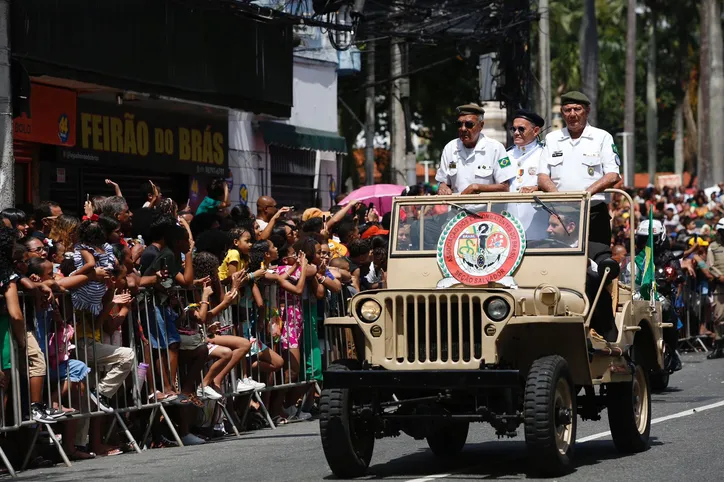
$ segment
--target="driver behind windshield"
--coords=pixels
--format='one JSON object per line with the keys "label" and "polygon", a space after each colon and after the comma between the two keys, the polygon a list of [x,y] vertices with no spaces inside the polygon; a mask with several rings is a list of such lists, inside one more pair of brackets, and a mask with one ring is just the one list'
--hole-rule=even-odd
{"label": "driver behind windshield", "polygon": [[580,218],[580,210],[569,206],[553,206],[559,216],[553,215],[549,215],[548,227],[546,231],[549,239],[555,240],[574,248],[579,248],[578,240],[579,236],[578,222]]}

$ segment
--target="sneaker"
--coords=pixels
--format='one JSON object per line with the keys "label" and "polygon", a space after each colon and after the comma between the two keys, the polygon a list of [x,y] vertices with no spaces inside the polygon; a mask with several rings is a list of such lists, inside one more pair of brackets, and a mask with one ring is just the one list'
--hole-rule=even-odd
{"label": "sneaker", "polygon": [[206,398],[212,400],[218,400],[224,397],[208,385],[203,387],[198,387],[197,392],[197,396],[200,398]]}
{"label": "sneaker", "polygon": [[256,390],[256,389],[253,385],[246,383],[245,382],[246,379],[242,380],[242,379],[237,380],[236,393],[244,393]]}
{"label": "sneaker", "polygon": [[43,404],[37,403],[31,403],[31,417],[34,421],[45,424],[49,424],[56,423],[56,420],[48,415]]}
{"label": "sneaker", "polygon": [[46,413],[51,417],[55,419],[57,419],[62,418],[67,416],[66,412],[60,409],[54,408],[47,408],[46,406]]}
{"label": "sneaker", "polygon": [[293,421],[306,421],[311,419],[312,417],[311,413],[302,411],[300,410],[295,414],[288,419],[288,420]]}
{"label": "sneaker", "polygon": [[90,390],[89,393],[91,399],[96,405],[100,410],[106,413],[113,413],[114,411],[110,403],[106,397],[98,393],[94,390]]}
{"label": "sneaker", "polygon": [[249,384],[253,386],[256,390],[261,390],[265,388],[267,384],[258,382],[251,378],[248,378],[248,377],[243,380],[245,384]]}
{"label": "sneaker", "polygon": [[191,433],[187,434],[181,438],[182,443],[186,446],[200,445],[206,443],[206,441],[195,435]]}

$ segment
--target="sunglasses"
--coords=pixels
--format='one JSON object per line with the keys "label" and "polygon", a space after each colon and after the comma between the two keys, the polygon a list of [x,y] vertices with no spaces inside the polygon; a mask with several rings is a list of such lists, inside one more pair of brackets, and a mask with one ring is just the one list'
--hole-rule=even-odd
{"label": "sunglasses", "polygon": [[462,128],[464,126],[468,129],[472,129],[476,124],[475,122],[471,121],[464,121],[466,122],[460,121],[459,120],[455,122],[458,128]]}
{"label": "sunglasses", "polygon": [[511,133],[515,134],[517,132],[521,133],[519,134],[523,134],[526,132],[526,128],[521,126],[519,127],[511,127],[510,129]]}
{"label": "sunglasses", "polygon": [[41,252],[45,252],[48,250],[43,246],[39,246],[41,247],[32,248],[28,248],[28,252],[37,253]]}

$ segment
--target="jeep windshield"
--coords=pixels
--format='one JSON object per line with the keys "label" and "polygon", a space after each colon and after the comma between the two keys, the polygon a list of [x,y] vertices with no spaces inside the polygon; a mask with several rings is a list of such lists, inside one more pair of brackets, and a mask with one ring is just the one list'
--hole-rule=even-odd
{"label": "jeep windshield", "polygon": [[513,196],[500,196],[500,200],[487,199],[471,205],[469,197],[447,197],[442,199],[431,196],[395,202],[392,235],[392,256],[426,255],[435,253],[440,235],[449,221],[462,212],[474,217],[476,213],[488,211],[499,214],[508,213],[517,219],[525,232],[527,254],[546,253],[581,253],[586,219],[583,199],[556,199],[551,196],[527,196],[523,199]]}

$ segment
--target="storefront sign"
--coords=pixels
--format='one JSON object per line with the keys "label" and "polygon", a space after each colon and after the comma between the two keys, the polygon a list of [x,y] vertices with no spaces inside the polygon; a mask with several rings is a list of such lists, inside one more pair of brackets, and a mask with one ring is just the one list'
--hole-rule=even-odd
{"label": "storefront sign", "polygon": [[64,150],[61,157],[65,160],[87,161],[160,171],[225,177],[228,169],[227,148],[227,121],[216,118],[183,114],[83,100],[78,101],[77,143],[75,149]]}
{"label": "storefront sign", "polygon": [[13,122],[13,137],[18,140],[47,144],[69,146],[74,146],[76,141],[75,125],[76,121],[76,96],[75,91],[47,86],[42,84],[32,83],[29,106],[29,112],[15,112]]}

